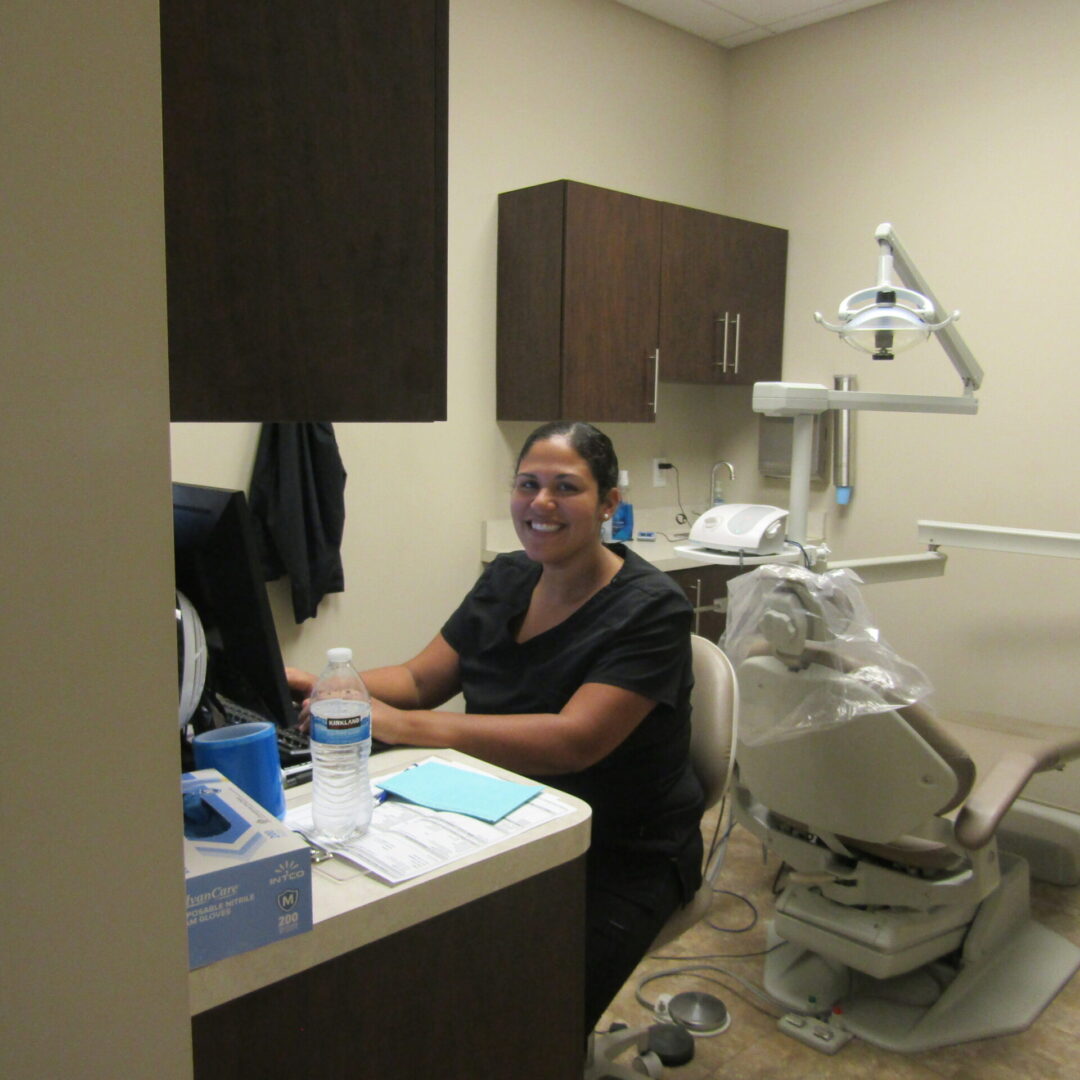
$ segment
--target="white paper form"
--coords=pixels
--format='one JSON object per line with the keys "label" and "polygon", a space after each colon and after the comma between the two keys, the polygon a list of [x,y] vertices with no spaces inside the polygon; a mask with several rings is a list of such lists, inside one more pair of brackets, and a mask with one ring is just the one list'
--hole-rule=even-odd
{"label": "white paper form", "polygon": [[[390,884],[396,884],[445,865],[572,812],[572,806],[549,790],[543,792],[493,825],[462,814],[432,810],[392,798],[375,805],[371,825],[363,835],[345,844],[321,844],[337,858],[352,862]],[[309,804],[291,809],[286,818],[286,825],[307,836],[313,835],[311,808]]]}

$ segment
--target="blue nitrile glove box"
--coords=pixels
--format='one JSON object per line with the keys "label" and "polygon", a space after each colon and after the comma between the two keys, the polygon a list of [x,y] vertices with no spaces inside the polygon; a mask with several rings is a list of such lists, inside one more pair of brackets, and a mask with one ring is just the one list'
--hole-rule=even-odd
{"label": "blue nitrile glove box", "polygon": [[189,965],[192,969],[312,929],[311,856],[305,841],[213,768],[182,774],[181,785],[185,811],[184,841]]}

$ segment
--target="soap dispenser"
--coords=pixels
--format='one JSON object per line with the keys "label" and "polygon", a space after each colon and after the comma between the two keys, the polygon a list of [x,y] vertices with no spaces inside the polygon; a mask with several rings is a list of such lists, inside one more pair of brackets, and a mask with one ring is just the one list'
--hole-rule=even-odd
{"label": "soap dispenser", "polygon": [[620,470],[618,480],[620,500],[615,509],[612,521],[612,531],[613,539],[617,541],[633,540],[634,530],[634,518],[633,507],[629,499],[629,478],[627,470]]}
{"label": "soap dispenser", "polygon": [[735,472],[733,464],[727,461],[717,461],[712,468],[710,478],[710,506],[722,505],[725,501],[720,472],[725,467],[728,471],[731,482],[735,480]]}

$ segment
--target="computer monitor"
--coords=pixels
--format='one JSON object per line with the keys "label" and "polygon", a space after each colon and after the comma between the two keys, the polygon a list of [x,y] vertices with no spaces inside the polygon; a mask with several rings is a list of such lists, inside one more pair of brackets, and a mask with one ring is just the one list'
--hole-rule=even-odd
{"label": "computer monitor", "polygon": [[226,721],[250,719],[245,710],[286,728],[296,725],[298,715],[291,699],[256,546],[250,514],[244,492],[174,482],[173,486],[174,544],[176,587],[193,604],[203,625],[207,649],[206,700],[223,713]]}

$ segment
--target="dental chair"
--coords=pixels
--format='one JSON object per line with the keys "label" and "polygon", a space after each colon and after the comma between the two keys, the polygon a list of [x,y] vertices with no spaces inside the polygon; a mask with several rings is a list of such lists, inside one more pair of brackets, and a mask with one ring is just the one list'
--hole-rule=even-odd
{"label": "dental chair", "polygon": [[[738,729],[738,702],[735,673],[726,655],[715,643],[697,635],[691,635],[694,686],[691,697],[691,764],[704,789],[706,810],[717,807],[727,791],[734,771],[734,752]],[[649,1051],[649,1029],[622,1029],[603,1034],[591,1034],[588,1045],[585,1080],[640,1080],[641,1075],[662,1076],[658,1055]],[[714,859],[710,865],[707,851],[702,883],[690,902],[672,914],[650,947],[650,952],[669,944],[699,921],[709,909],[721,859]],[[632,1047],[639,1053],[633,1066],[623,1065],[614,1059]]]}
{"label": "dental chair", "polygon": [[1080,756],[1080,731],[1016,721],[1010,726],[986,717],[936,718],[920,701],[930,690],[922,673],[893,654],[872,625],[850,570],[817,575],[794,566],[764,566],[729,583],[728,627],[722,643],[737,668],[741,713],[732,811],[736,820],[779,856],[788,870],[777,901],[765,966],[765,990],[793,1013],[831,1015],[830,1023],[886,1050],[920,1051],[1027,1028],[1080,966],[1080,948],[1030,918],[1027,863],[997,850],[995,828],[1031,775]]}

